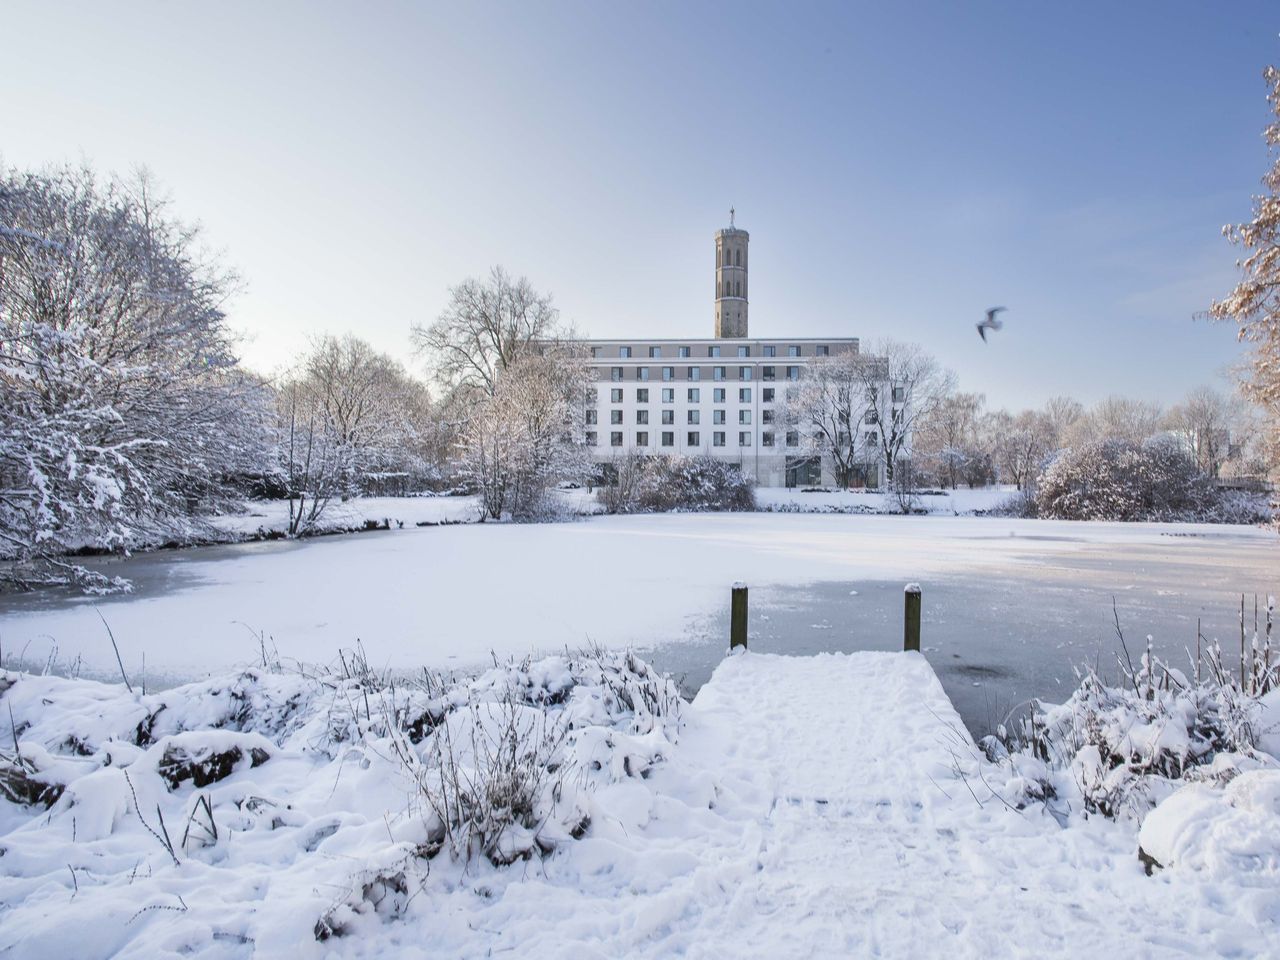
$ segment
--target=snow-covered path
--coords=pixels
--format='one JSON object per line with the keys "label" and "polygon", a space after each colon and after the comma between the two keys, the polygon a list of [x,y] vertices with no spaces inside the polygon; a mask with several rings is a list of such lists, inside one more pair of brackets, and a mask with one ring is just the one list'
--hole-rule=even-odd
{"label": "snow-covered path", "polygon": [[545,866],[545,876],[484,887],[489,898],[479,905],[470,889],[445,897],[436,929],[448,951],[463,956],[762,958],[1068,956],[1257,956],[1267,954],[1280,922],[1280,893],[1266,885],[1251,890],[1231,880],[1166,871],[1147,878],[1136,856],[1136,826],[1095,819],[1061,827],[1038,806],[1020,812],[1007,808],[984,787],[975,750],[926,660],[915,654],[858,653],[807,658],[752,655],[727,659],[697,697],[677,755],[647,783],[610,787],[588,837]]}

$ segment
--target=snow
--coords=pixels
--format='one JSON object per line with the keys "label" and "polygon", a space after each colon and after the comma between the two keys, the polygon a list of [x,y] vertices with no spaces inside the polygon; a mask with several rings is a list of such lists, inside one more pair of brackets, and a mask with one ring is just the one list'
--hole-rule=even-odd
{"label": "snow", "polygon": [[[885,493],[853,490],[823,489],[807,492],[800,488],[760,487],[755,493],[760,510],[784,512],[849,513],[900,513],[897,503],[891,503]],[[986,488],[949,490],[919,495],[917,501],[917,508],[935,515],[962,515],[988,511],[1004,504],[1017,495],[1017,488],[1010,486],[995,486]]]}
{"label": "snow", "polygon": [[1241,774],[1221,789],[1205,784],[1188,784],[1166,799],[1144,819],[1138,839],[1142,850],[1162,866],[1188,869],[1229,882],[1244,883],[1247,887],[1280,885],[1280,785],[1280,770],[1252,770]]}
{"label": "snow", "polygon": [[[1138,858],[1134,824],[1076,816],[1065,830],[1037,804],[1020,811],[1001,803],[985,782],[992,770],[971,742],[927,662],[917,654],[862,653],[801,658],[741,653],[725,659],[674,728],[651,724],[647,733],[608,727],[607,717],[583,712],[582,760],[609,743],[617,744],[577,802],[591,813],[585,835],[558,843],[553,854],[508,866],[420,854],[430,819],[376,724],[364,723],[359,699],[312,697],[284,716],[270,713],[306,690],[306,680],[291,674],[265,674],[239,691],[257,703],[262,721],[214,732],[189,729],[199,719],[212,723],[238,700],[226,692],[233,679],[191,688],[157,722],[157,743],[142,749],[117,738],[155,703],[86,681],[23,677],[4,695],[23,731],[23,750],[54,749],[66,729],[90,734],[91,757],[66,756],[70,793],[46,814],[1,802],[0,954],[19,956],[247,957],[251,954],[346,957],[779,957],[856,956],[987,957],[1025,948],[1039,956],[1257,956],[1280,935],[1280,884],[1275,883],[1276,781],[1243,775],[1210,801],[1197,789],[1194,831],[1177,805],[1152,828],[1153,846],[1168,836],[1183,859],[1148,878]],[[216,745],[268,743],[272,756],[206,787],[168,790],[154,772],[164,743],[208,735]],[[176,863],[143,826],[138,812],[180,834],[201,794],[209,795],[220,838],[183,845]],[[565,663],[550,661],[522,673],[547,693],[558,690]],[[313,938],[321,917],[342,931],[321,943]],[[321,735],[335,718],[348,735],[334,742]],[[638,776],[624,757],[648,758]]]}
{"label": "snow", "polygon": [[[136,578],[137,593],[95,602],[117,639],[127,671],[155,682],[204,676],[234,664],[260,661],[260,636],[286,659],[325,663],[359,639],[376,666],[474,665],[490,659],[590,642],[649,647],[685,638],[690,620],[727,608],[731,583],[742,580],[756,587],[834,581],[926,582],[931,574],[1045,564],[1103,542],[1158,549],[1165,556],[1193,555],[1207,540],[1272,542],[1275,534],[1261,529],[1209,525],[1089,523],[973,517],[835,516],[754,513],[614,516],[543,525],[479,524],[400,529],[341,537],[157,553],[102,568]],[[0,638],[9,663],[24,652],[27,664],[44,664],[52,651],[64,666],[77,661],[84,675],[118,678],[115,656],[98,613],[89,601],[29,602],[14,597],[0,604]]]}

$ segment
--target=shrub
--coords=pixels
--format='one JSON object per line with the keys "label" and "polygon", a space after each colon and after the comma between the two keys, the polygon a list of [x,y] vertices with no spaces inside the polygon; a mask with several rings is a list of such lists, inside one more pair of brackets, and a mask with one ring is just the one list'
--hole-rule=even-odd
{"label": "shrub", "polygon": [[1037,481],[1036,510],[1039,516],[1052,519],[1141,521],[1197,518],[1213,507],[1218,496],[1210,479],[1200,472],[1194,462],[1172,438],[1154,437],[1142,443],[1116,439],[1103,440],[1064,450],[1050,463]]}
{"label": "shrub", "polygon": [[637,504],[639,509],[647,511],[750,511],[756,508],[754,482],[743,474],[738,465],[707,456],[689,457],[656,457],[646,462],[638,485]]}

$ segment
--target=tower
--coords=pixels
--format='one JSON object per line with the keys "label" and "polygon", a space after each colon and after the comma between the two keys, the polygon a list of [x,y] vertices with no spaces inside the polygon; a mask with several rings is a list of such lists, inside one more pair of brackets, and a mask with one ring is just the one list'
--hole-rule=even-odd
{"label": "tower", "polygon": [[734,224],[735,210],[730,208],[730,227],[716,231],[715,338],[745,338],[748,334],[748,232],[737,228]]}

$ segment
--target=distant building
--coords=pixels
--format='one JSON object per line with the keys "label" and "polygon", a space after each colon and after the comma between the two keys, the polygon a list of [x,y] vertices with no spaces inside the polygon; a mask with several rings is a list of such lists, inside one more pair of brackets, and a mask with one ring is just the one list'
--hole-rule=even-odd
{"label": "distant building", "polygon": [[[585,439],[596,461],[604,463],[629,455],[708,455],[736,463],[763,486],[804,486],[834,482],[829,466],[807,449],[798,427],[783,422],[787,389],[802,378],[808,365],[820,357],[859,351],[858,338],[751,338],[748,334],[748,232],[735,227],[731,210],[731,225],[715,234],[715,336],[707,339],[589,339],[580,342],[588,352],[593,374],[585,410]],[[862,486],[880,486],[883,465],[870,461],[861,473]],[[875,424],[862,424],[863,438],[863,445],[874,449]]]}

